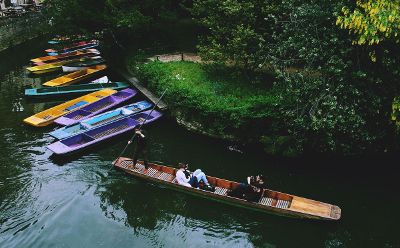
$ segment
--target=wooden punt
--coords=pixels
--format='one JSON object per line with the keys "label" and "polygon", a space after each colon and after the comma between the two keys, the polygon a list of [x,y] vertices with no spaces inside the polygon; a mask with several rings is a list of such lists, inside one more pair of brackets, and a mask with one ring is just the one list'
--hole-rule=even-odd
{"label": "wooden punt", "polygon": [[25,89],[25,96],[34,99],[41,99],[41,98],[73,96],[81,95],[107,88],[118,90],[128,88],[129,84],[121,82],[108,82],[104,83],[92,83],[72,85],[69,86],[53,87],[33,88]]}
{"label": "wooden punt", "polygon": [[60,155],[65,155],[80,151],[105,141],[112,138],[134,130],[134,128],[142,123],[145,125],[149,124],[155,121],[161,117],[163,114],[155,110],[153,111],[149,110],[147,111],[128,116],[124,118],[94,128],[83,132],[58,141],[51,144],[46,147],[55,154]]}
{"label": "wooden punt", "polygon": [[49,81],[43,84],[45,86],[52,86],[50,87],[57,86],[63,86],[70,85],[95,76],[103,72],[107,67],[106,65],[98,65],[91,67],[78,71],[59,77]]}
{"label": "wooden punt", "polygon": [[100,54],[100,52],[96,49],[85,49],[87,50],[76,51],[62,54],[53,56],[47,56],[35,58],[30,60],[30,61],[36,65],[40,65],[42,63],[58,62],[64,60],[68,60],[73,58],[77,58],[85,56],[89,56],[93,55],[94,56]]}
{"label": "wooden punt", "polygon": [[145,170],[142,162],[138,162],[135,166],[130,158],[121,157],[113,163],[114,167],[134,176],[141,178],[154,183],[161,184],[175,190],[187,193],[220,202],[257,211],[287,216],[291,217],[324,220],[339,220],[341,216],[341,209],[337,206],[284,193],[264,188],[262,196],[258,202],[251,202],[241,199],[233,197],[227,195],[228,191],[238,187],[240,183],[210,176],[207,176],[208,181],[215,186],[215,192],[212,192],[183,186],[176,183],[175,176],[177,169],[172,167],[165,166],[153,163],[149,163],[149,169]]}
{"label": "wooden punt", "polygon": [[24,122],[30,125],[36,126],[38,127],[42,126],[46,126],[54,122],[54,120],[60,117],[73,111],[81,108],[86,106],[91,103],[101,100],[101,99],[117,92],[116,90],[108,89],[102,89],[104,90],[97,91],[80,97],[66,102],[51,108],[43,111],[24,119]]}
{"label": "wooden punt", "polygon": [[54,121],[56,124],[65,126],[72,125],[101,113],[114,107],[129,100],[134,97],[137,93],[137,91],[129,88],[117,92],[108,96],[107,96],[100,100],[89,104],[82,108],[73,111],[59,118]]}
{"label": "wooden punt", "polygon": [[95,128],[104,125],[111,123],[111,122],[119,120],[125,117],[131,116],[148,109],[152,107],[152,104],[146,101],[141,101],[135,103],[118,108],[89,118],[85,120],[80,121],[75,124],[66,126],[55,130],[48,134],[60,140],[76,135]]}
{"label": "wooden punt", "polygon": [[49,54],[47,55],[55,55],[63,53],[71,52],[85,49],[94,48],[98,46],[99,45],[99,41],[97,40],[93,40],[91,41],[84,41],[76,43],[71,46],[62,48],[62,49],[57,50],[53,49],[46,49],[45,52]]}
{"label": "wooden punt", "polygon": [[32,73],[37,74],[42,74],[50,72],[55,72],[53,71],[61,70],[63,65],[70,63],[79,61],[79,58],[75,58],[75,59],[66,60],[58,62],[45,64],[44,65],[40,65],[29,67],[27,67],[27,70]]}

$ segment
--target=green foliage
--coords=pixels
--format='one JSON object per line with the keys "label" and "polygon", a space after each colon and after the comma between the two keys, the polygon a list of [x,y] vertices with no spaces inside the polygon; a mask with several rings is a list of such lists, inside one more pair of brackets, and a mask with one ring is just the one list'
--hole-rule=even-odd
{"label": "green foliage", "polygon": [[352,12],[346,5],[342,9],[342,14],[337,17],[336,24],[342,28],[348,30],[356,35],[356,38],[353,43],[361,45],[366,44],[372,45],[377,44],[386,39],[393,39],[397,42],[399,42],[400,22],[400,0],[371,0],[365,1],[357,0],[356,3],[357,7]]}
{"label": "green foliage", "polygon": [[181,6],[186,0],[171,1],[173,0],[157,0],[141,1],[119,0],[46,0],[46,13],[53,24],[58,29],[67,33],[81,31],[98,31],[105,28],[119,31],[132,33],[137,32],[143,32],[149,29],[149,27],[162,23],[174,21],[180,16],[184,15],[186,12]]}
{"label": "green foliage", "polygon": [[[247,78],[241,77],[232,77],[232,69],[225,67],[217,67],[213,65],[204,65],[191,62],[171,62],[167,63],[155,62],[145,64],[135,66],[136,73],[143,82],[148,82],[148,86],[152,89],[160,93],[166,88],[168,89],[165,99],[170,107],[174,110],[178,110],[183,114],[185,118],[192,119],[200,123],[207,129],[213,133],[219,135],[234,135],[249,140],[258,141],[258,135],[273,129],[272,120],[277,118],[276,108],[279,104],[280,98],[267,87],[255,84],[250,84]],[[245,132],[242,131],[248,128]]]}
{"label": "green foliage", "polygon": [[[382,63],[370,63],[369,56],[374,50],[355,48],[352,44],[351,37],[340,29],[336,24],[336,13],[340,12],[343,6],[351,6],[351,2],[346,0],[336,1],[315,1],[286,0],[282,2],[270,2],[260,7],[259,1],[202,0],[195,2],[193,12],[196,19],[209,29],[200,46],[200,50],[206,59],[224,63],[233,61],[237,64],[246,65],[254,72],[272,67],[277,75],[272,91],[279,95],[281,100],[278,106],[279,116],[276,120],[280,128],[280,134],[271,132],[262,139],[267,150],[280,150],[274,146],[280,143],[278,137],[289,135],[297,151],[339,152],[347,154],[379,149],[378,142],[390,134],[387,123],[388,115],[387,107],[392,97],[400,88],[393,83],[398,71],[395,65],[398,61],[391,51],[395,51],[391,46],[382,51],[376,51],[376,56],[381,58]],[[239,32],[244,32],[241,39],[236,38]],[[256,42],[247,42],[249,36]],[[239,31],[242,26],[248,31]]]}
{"label": "green foliage", "polygon": [[269,12],[271,7],[258,0],[243,1],[221,0],[223,1],[207,0],[198,0],[194,2],[192,11],[196,19],[209,30],[209,35],[205,36],[198,47],[200,53],[204,59],[222,63],[229,62],[251,69],[257,68],[264,60],[263,55],[265,52],[266,37],[263,35],[269,24],[264,18]]}

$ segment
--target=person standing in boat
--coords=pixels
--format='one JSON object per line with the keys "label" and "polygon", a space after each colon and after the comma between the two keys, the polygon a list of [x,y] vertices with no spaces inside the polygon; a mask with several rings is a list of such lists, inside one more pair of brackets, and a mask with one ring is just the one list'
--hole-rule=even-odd
{"label": "person standing in boat", "polygon": [[[136,165],[138,158],[139,155],[142,154],[144,162],[145,169],[148,169],[148,160],[147,141],[147,134],[145,130],[141,130],[140,128],[136,127],[135,130],[135,136],[133,140],[134,146],[134,150],[132,160],[133,160],[133,164]],[[128,145],[132,143],[132,141],[128,141]]]}

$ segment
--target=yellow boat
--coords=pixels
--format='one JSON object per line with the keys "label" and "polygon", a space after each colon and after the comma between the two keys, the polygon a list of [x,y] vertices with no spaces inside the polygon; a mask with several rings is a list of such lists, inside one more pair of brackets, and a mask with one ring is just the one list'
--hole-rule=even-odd
{"label": "yellow boat", "polygon": [[24,118],[24,122],[30,125],[37,126],[37,127],[46,126],[52,123],[56,119],[70,112],[81,108],[89,104],[97,101],[118,91],[110,89],[106,89],[100,90],[80,97],[61,104],[51,108],[38,113],[25,119]]}
{"label": "yellow boat", "polygon": [[99,51],[95,49],[86,49],[88,50],[76,51],[68,53],[52,56],[47,56],[35,58],[30,60],[33,63],[37,63],[35,64],[39,65],[39,63],[46,63],[57,62],[59,61],[72,59],[85,56],[98,55],[99,53]]}
{"label": "yellow boat", "polygon": [[41,74],[56,71],[61,69],[64,64],[65,66],[65,64],[79,61],[79,58],[75,59],[68,60],[52,63],[30,67],[29,67],[26,69],[32,73],[39,74]]}
{"label": "yellow boat", "polygon": [[52,86],[50,87],[59,86],[64,86],[72,84],[97,75],[98,74],[99,74],[107,68],[106,65],[97,65],[95,66],[89,67],[85,69],[68,74],[64,76],[59,77],[49,81],[43,84],[45,86]]}

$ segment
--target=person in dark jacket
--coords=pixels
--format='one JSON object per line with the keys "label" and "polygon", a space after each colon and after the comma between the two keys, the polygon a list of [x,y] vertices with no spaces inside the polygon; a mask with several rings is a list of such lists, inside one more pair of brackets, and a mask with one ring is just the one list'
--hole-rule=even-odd
{"label": "person in dark jacket", "polygon": [[[147,135],[145,131],[138,128],[135,128],[135,136],[133,140],[134,146],[134,151],[132,161],[133,159],[133,164],[136,165],[140,153],[143,155],[144,165],[147,170],[148,166],[148,161],[147,142]],[[132,142],[130,141],[127,143],[129,144]]]}
{"label": "person in dark jacket", "polygon": [[265,189],[264,179],[263,175],[259,174],[259,175],[247,177],[246,183],[243,183],[239,184],[236,188],[228,192],[229,197],[230,196],[239,198],[244,199],[248,201],[254,202],[258,202],[261,197],[262,197],[263,189]]}

